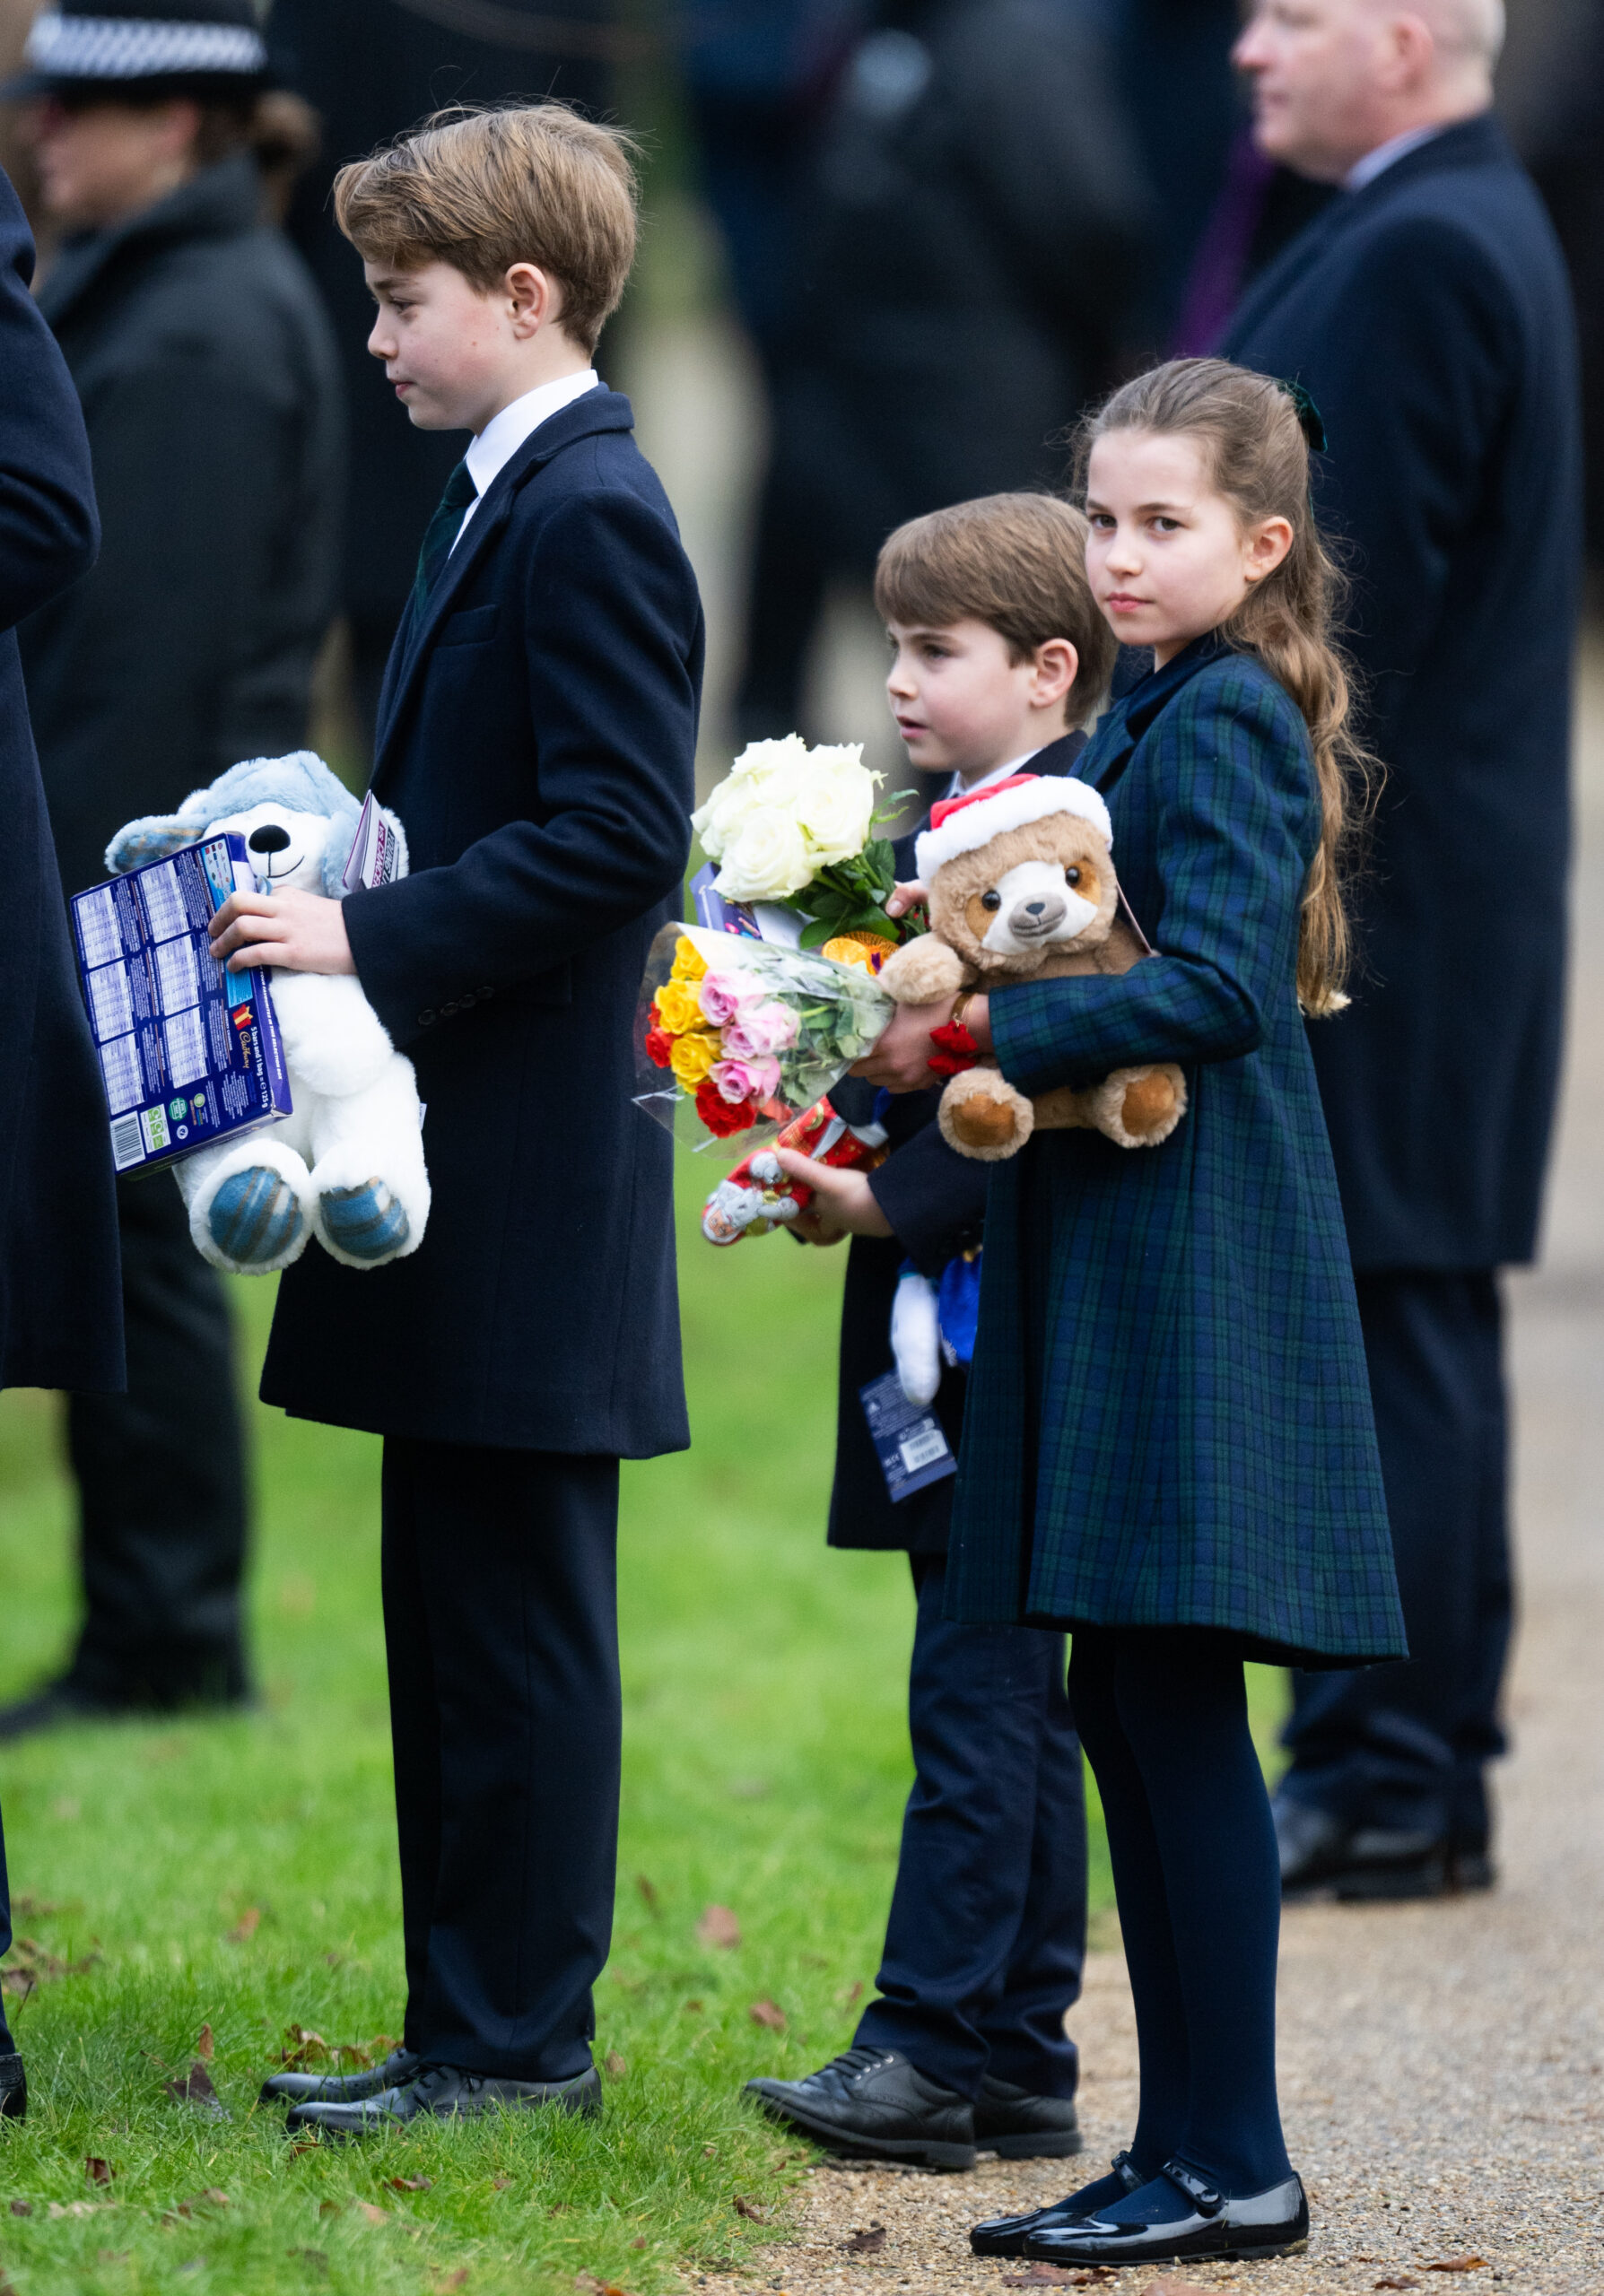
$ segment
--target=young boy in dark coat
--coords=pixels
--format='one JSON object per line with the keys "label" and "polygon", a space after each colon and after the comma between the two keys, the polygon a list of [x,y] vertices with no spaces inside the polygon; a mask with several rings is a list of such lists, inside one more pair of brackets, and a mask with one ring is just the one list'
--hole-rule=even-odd
{"label": "young boy in dark coat", "polygon": [[[989,1166],[956,1154],[934,1123],[940,1080],[929,1091],[877,1099],[893,1152],[872,1175],[839,1173],[783,1151],[787,1169],[818,1190],[818,1205],[798,1226],[815,1244],[853,1234],[842,1310],[837,1460],[828,1536],[833,1546],[907,1551],[918,1604],[909,1700],[915,1769],[878,1986],[848,2051],[804,2081],[751,2083],[765,2109],[835,2150],[949,2168],[972,2166],[978,2149],[1017,2158],[1077,2152],[1077,2053],[1062,2021],[1079,1991],[1085,1928],[1086,1857],[1081,1753],[1067,1700],[1063,1636],[1024,1627],[956,1625],[944,1616],[951,1476],[893,1501],[865,1417],[860,1389],[890,1370],[892,1304],[905,1265],[928,1278],[980,1245]],[[959,505],[904,525],[884,546],[876,595],[897,651],[887,690],[911,763],[934,777],[940,797],[1018,772],[1068,774],[1086,738],[1068,726],[1085,716],[1107,685],[1116,645],[1085,582],[1081,514],[1049,495],[1002,494]],[[955,1455],[965,1406],[966,1366],[946,1366],[933,1406]],[[832,1096],[851,1120],[870,1120],[877,1105],[872,1072]],[[899,875],[914,876],[911,834],[898,847]]]}
{"label": "young boy in dark coat", "polygon": [[[695,583],[662,489],[634,446],[628,401],[599,386],[588,360],[631,266],[635,213],[627,139],[549,104],[466,116],[421,131],[338,178],[336,208],[380,308],[369,344],[419,427],[474,431],[430,530],[382,692],[374,787],[406,825],[412,874],[346,899],[239,896],[218,915],[216,953],[314,971],[355,971],[391,1037],[416,1063],[433,1194],[428,1232],[416,1253],[367,1272],[309,1253],[283,1280],[261,1391],[296,1414],[383,1434],[383,1565],[408,1987],[403,2048],[374,2076],[335,2083],[275,2079],[305,2125],[344,2130],[543,2102],[596,2111],[591,1987],[607,1953],[614,1894],[620,1722],[614,1581],[618,1459],[685,1448],[667,1135],[632,1109],[632,1022],[647,949],[680,886],[685,860],[703,631]],[[388,1240],[403,1213],[375,1180],[362,1216]]]}

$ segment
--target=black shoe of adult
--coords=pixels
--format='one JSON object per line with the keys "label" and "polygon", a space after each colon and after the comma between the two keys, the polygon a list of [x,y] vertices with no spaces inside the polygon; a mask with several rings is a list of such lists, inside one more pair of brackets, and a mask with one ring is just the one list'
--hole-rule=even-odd
{"label": "black shoe of adult", "polygon": [[374,2135],[425,2117],[444,2120],[484,2116],[499,2110],[519,2111],[551,2107],[587,2118],[601,2112],[601,2082],[594,2067],[569,2081],[554,2083],[527,2082],[483,2075],[458,2067],[425,2063],[409,2082],[348,2103],[302,2103],[292,2108],[286,2119],[287,2133],[298,2135],[323,2135],[336,2140]]}
{"label": "black shoe of adult", "polygon": [[22,2057],[18,2052],[0,2054],[0,2119],[7,2118],[21,2121],[26,2118],[28,2099],[27,2084]]}
{"label": "black shoe of adult", "polygon": [[342,2077],[297,2071],[287,2071],[270,2076],[260,2088],[258,2101],[264,2104],[353,2103],[410,2083],[421,2069],[423,2059],[415,2053],[402,2048],[393,2050],[381,2063],[363,2072]]}
{"label": "black shoe of adult", "polygon": [[968,2098],[920,2073],[899,2052],[854,2046],[802,2081],[756,2078],[745,2083],[745,2092],[757,2100],[765,2113],[842,2157],[882,2159],[942,2170],[972,2169],[976,2159],[975,2110]]}
{"label": "black shoe of adult", "polygon": [[1353,1827],[1315,1805],[1279,1793],[1272,1802],[1279,1855],[1283,1893],[1288,1900],[1329,1894],[1344,1902],[1393,1901],[1433,1898],[1448,1894],[1452,1885],[1446,1843],[1425,1831]]}
{"label": "black shoe of adult", "polygon": [[66,1680],[48,1683],[27,1698],[0,1708],[0,1741],[11,1741],[78,1724],[124,1719],[126,1708],[89,1697]]}
{"label": "black shoe of adult", "polygon": [[[971,2248],[978,2256],[1015,2258],[1024,2257],[1026,2239],[1036,2231],[1057,2230],[1084,2222],[1089,2209],[1111,2204],[1092,2187],[1046,2207],[1024,2213],[987,2220],[971,2228]],[[1145,2179],[1131,2166],[1129,2154],[1123,2152],[1113,2156],[1111,2177],[1098,2181],[1101,2185],[1128,2194],[1139,2190]]]}
{"label": "black shoe of adult", "polygon": [[1073,2100],[1040,2095],[987,2074],[973,2109],[976,2149],[1006,2159],[1068,2157],[1078,2153],[1084,2144]]}
{"label": "black shoe of adult", "polygon": [[1296,2174],[1257,2195],[1239,2198],[1224,2196],[1179,2161],[1170,2161],[1152,2182],[1173,2187],[1175,2209],[1155,2222],[1124,2223],[1093,2214],[1076,2223],[1033,2231],[1026,2239],[1024,2255],[1033,2261],[1065,2266],[1129,2266],[1172,2261],[1239,2260],[1283,2257],[1303,2252],[1307,2247],[1309,2222],[1306,2196]]}

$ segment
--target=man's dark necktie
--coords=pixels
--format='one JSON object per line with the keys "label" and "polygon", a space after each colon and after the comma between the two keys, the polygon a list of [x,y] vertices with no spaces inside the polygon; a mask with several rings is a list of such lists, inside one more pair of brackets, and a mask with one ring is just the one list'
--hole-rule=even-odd
{"label": "man's dark necktie", "polygon": [[449,557],[466,509],[477,499],[477,489],[465,459],[453,469],[423,539],[414,585],[413,600],[414,613],[421,613],[437,579]]}

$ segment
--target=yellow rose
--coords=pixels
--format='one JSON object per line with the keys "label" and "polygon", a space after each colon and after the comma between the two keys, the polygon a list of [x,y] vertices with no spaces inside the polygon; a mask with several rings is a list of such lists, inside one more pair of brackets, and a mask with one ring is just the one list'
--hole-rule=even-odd
{"label": "yellow rose", "polygon": [[709,1031],[697,1030],[677,1038],[672,1047],[670,1065],[676,1080],[686,1091],[693,1093],[721,1056],[719,1037]]}
{"label": "yellow rose", "polygon": [[659,1023],[670,1035],[677,1037],[700,1026],[702,1018],[699,998],[695,987],[684,981],[671,978],[658,992],[656,1001]]}
{"label": "yellow rose", "polygon": [[687,937],[682,935],[676,940],[675,958],[670,977],[676,982],[698,982],[709,970],[706,961]]}

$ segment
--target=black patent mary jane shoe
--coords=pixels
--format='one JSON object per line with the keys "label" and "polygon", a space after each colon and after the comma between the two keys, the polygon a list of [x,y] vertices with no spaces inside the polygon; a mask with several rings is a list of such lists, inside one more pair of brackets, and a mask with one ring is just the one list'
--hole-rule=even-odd
{"label": "black patent mary jane shoe", "polygon": [[[970,2238],[972,2251],[978,2256],[1015,2259],[1025,2256],[1027,2239],[1037,2231],[1056,2231],[1084,2222],[1098,2187],[1092,2187],[1071,2195],[1058,2203],[1030,2213],[983,2221],[972,2228]],[[1123,2152],[1112,2157],[1111,2176],[1100,2181],[1104,2186],[1119,2185],[1127,2195],[1140,2189],[1144,2180],[1131,2165],[1129,2154]]]}
{"label": "black patent mary jane shoe", "polygon": [[1175,2213],[1148,2223],[1122,2223],[1094,2215],[1059,2227],[1043,2227],[1028,2234],[1023,2253],[1033,2261],[1065,2266],[1129,2266],[1180,2261],[1248,2260],[1298,2255],[1307,2248],[1309,2227],[1306,2196],[1296,2174],[1257,2195],[1227,2198],[1180,2162],[1170,2161],[1156,2179],[1175,2189]]}

